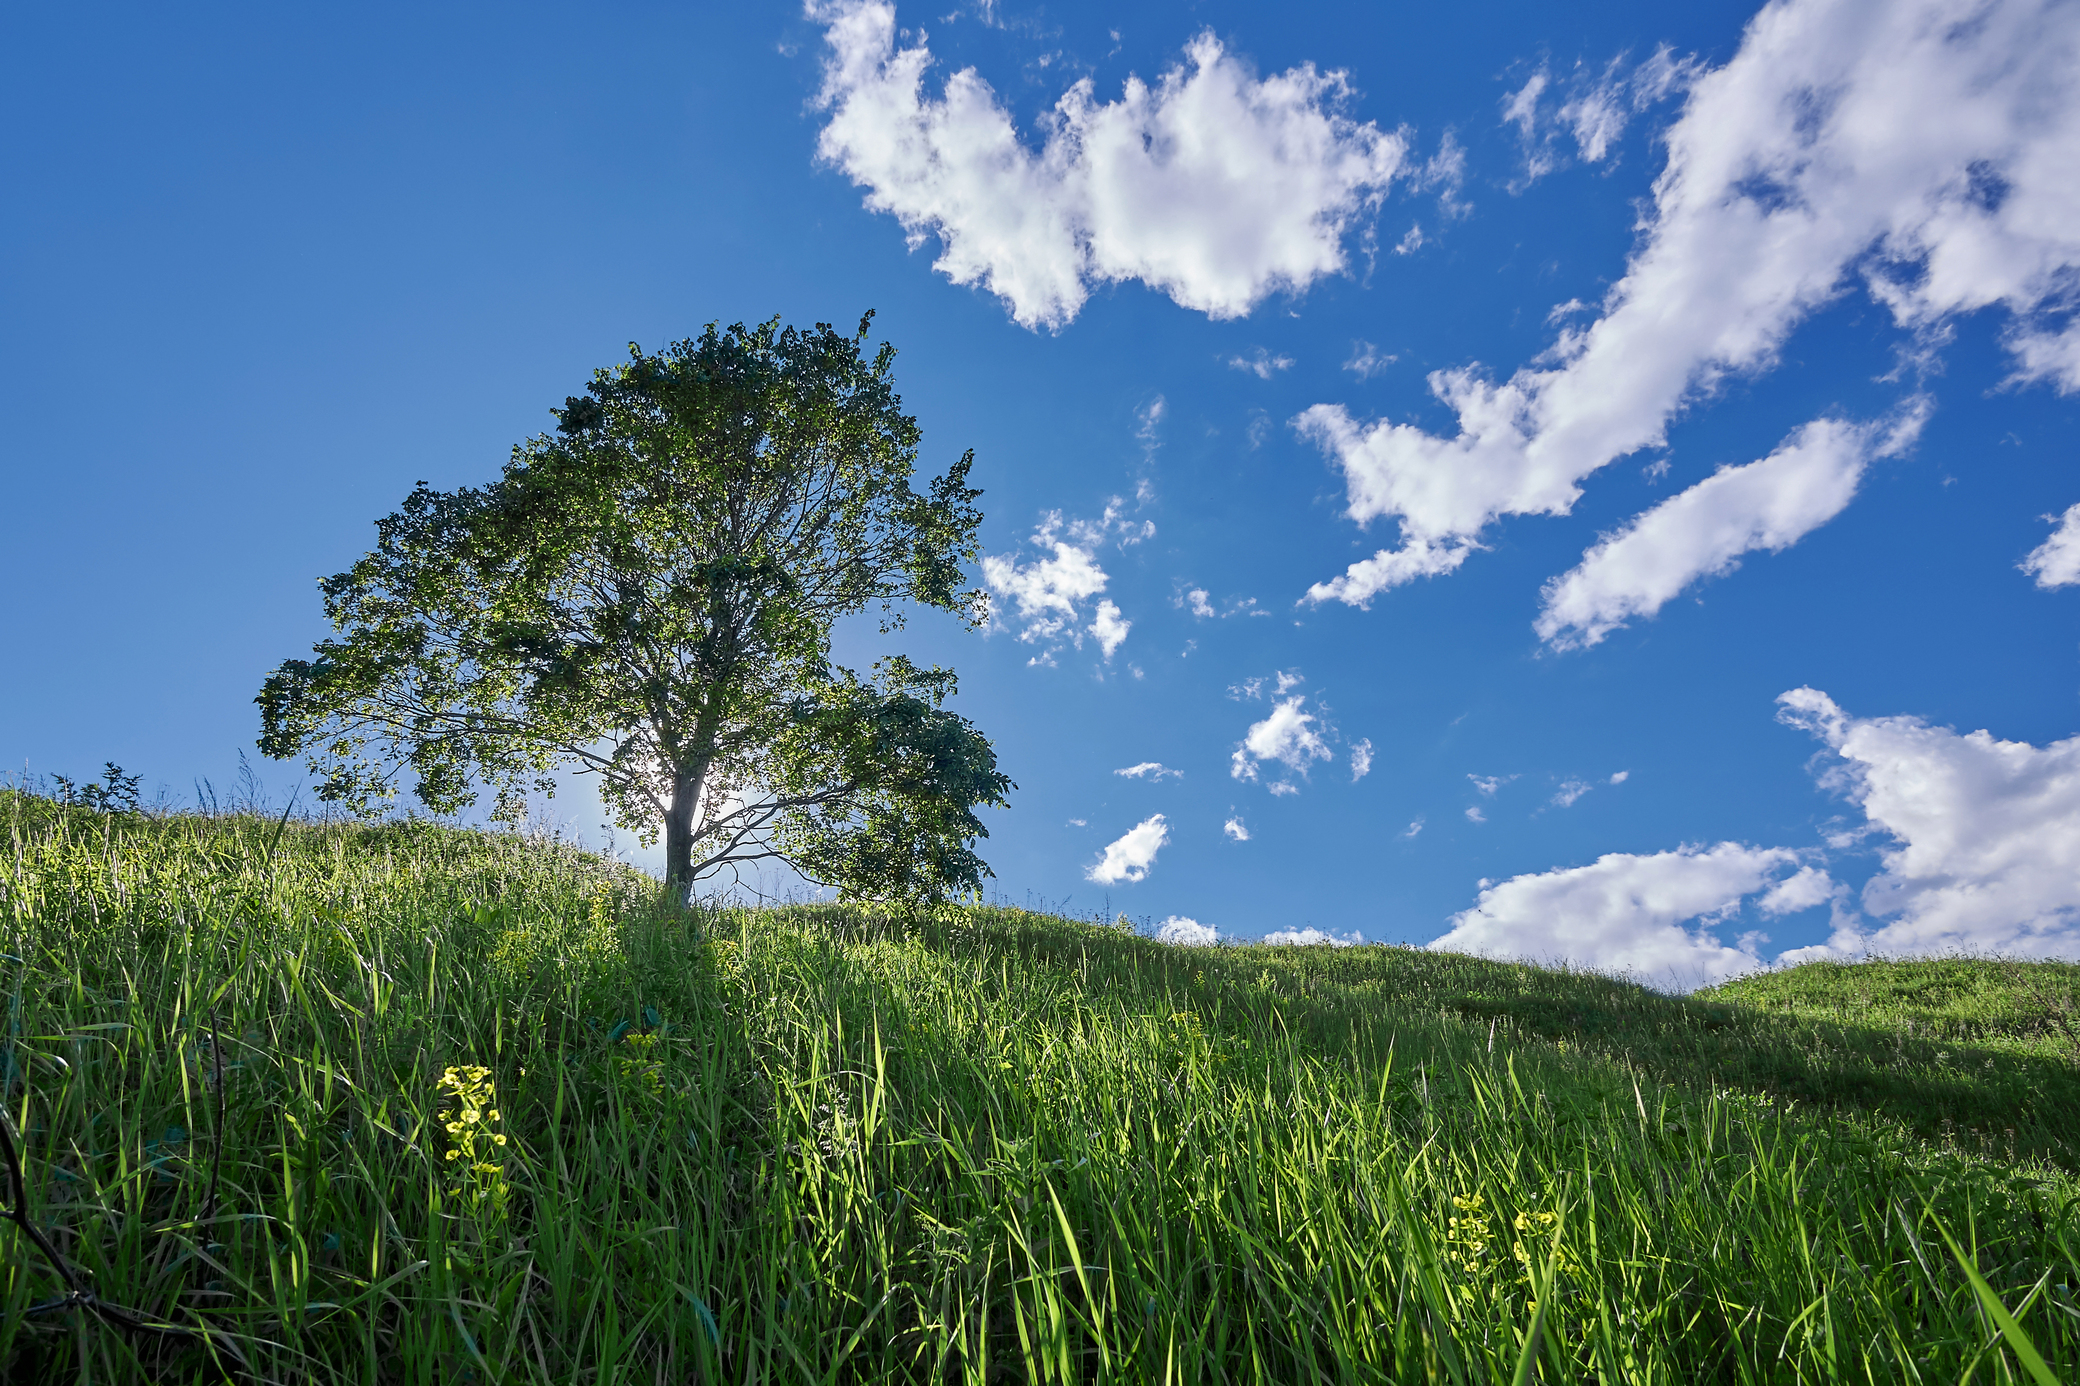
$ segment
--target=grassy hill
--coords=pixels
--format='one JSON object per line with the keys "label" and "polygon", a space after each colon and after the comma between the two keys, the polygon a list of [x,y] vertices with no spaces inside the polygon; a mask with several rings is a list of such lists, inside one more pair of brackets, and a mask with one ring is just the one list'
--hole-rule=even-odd
{"label": "grassy hill", "polygon": [[1004,909],[949,909],[920,921],[837,907],[691,913],[662,909],[644,878],[572,849],[419,824],[319,826],[236,817],[112,818],[0,793],[0,983],[9,1010],[0,1077],[24,1145],[25,1223],[0,1223],[0,1375],[90,1380],[471,1381],[2037,1381],[2069,1379],[2080,1357],[2080,1063],[2069,1028],[2080,968],[1955,962],[1803,968],[1676,999],[1604,978],[1397,949],[1169,949],[1119,930]]}

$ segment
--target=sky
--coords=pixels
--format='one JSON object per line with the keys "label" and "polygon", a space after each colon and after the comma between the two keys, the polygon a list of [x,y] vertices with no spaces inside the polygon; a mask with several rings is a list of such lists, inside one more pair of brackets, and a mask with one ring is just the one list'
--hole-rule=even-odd
{"label": "sky", "polygon": [[[1780,0],[1774,4],[1365,6],[816,0],[768,5],[14,6],[3,23],[18,65],[0,94],[0,763],[16,775],[89,777],[110,759],[183,801],[235,784],[242,752],[280,804],[305,772],[258,759],[255,694],[268,671],[327,635],[315,582],[355,561],[414,484],[481,484],[598,368],[721,322],[875,322],[933,475],[973,448],[992,621],[981,634],[931,615],[890,639],[868,622],[840,629],[837,657],[858,668],[896,649],[958,670],[956,709],[989,735],[1017,788],[981,846],[1001,899],[1132,919],[1166,939],[1411,944],[1596,967],[1678,989],[1808,958],[1964,952],[2080,958],[2080,5],[2022,0]],[[576,780],[543,814],[603,846],[599,806]]]}

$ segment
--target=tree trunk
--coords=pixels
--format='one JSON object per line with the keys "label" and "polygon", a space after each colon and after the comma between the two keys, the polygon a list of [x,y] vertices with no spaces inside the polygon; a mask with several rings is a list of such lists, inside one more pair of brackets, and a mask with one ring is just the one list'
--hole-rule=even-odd
{"label": "tree trunk", "polygon": [[695,813],[701,790],[701,777],[680,772],[675,778],[673,799],[666,816],[665,833],[665,865],[667,889],[683,901],[689,899],[692,880],[692,858]]}

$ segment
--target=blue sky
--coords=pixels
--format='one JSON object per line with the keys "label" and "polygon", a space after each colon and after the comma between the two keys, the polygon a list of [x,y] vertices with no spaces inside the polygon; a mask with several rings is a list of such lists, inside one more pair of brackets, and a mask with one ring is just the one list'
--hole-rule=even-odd
{"label": "blue sky", "polygon": [[[177,792],[232,775],[264,673],[325,634],[314,581],[353,562],[414,482],[479,483],[596,367],[719,321],[877,319],[934,472],[974,447],[995,618],[986,637],[921,620],[904,647],[960,670],[960,709],[991,735],[1018,789],[984,845],[1003,895],[1132,914],[1180,941],[1319,934],[1578,961],[1680,986],[1786,958],[1957,949],[2080,956],[2080,328],[2080,10],[2019,0],[1790,0],[1770,6],[892,5],[847,1],[809,6],[366,7],[340,17],[241,6],[16,8],[6,34],[23,63],[0,98],[0,394],[10,422],[0,460],[0,754],[12,768],[82,777],[110,758]],[[597,843],[599,812],[576,787],[554,810]],[[881,638],[847,629],[840,656],[869,663]],[[298,768],[261,767],[279,795]]]}

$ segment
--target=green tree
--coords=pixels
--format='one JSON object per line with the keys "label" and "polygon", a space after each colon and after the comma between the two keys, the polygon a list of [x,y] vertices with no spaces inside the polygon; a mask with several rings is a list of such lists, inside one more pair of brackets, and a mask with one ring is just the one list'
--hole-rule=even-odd
{"label": "green tree", "polygon": [[867,898],[936,898],[991,874],[971,846],[987,833],[974,812],[1011,789],[985,736],[942,705],[955,688],[952,672],[889,657],[866,680],[830,662],[833,623],[874,607],[887,634],[913,604],[949,611],[973,626],[986,618],[986,600],[965,578],[977,555],[978,491],[966,487],[972,452],[919,493],[910,486],[920,433],[892,387],[893,346],[865,354],[870,313],[856,334],[735,325],[602,370],[558,411],[556,430],[519,445],[496,483],[444,493],[419,484],[400,511],[378,522],[378,548],[320,587],[338,637],[273,671],[258,698],[269,757],[307,757],[323,799],[369,813],[392,799],[406,777],[429,810],[452,813],[491,791],[494,818],[516,822],[529,787],[548,794],[558,765],[593,773],[615,819],[650,843],[662,827],[668,881],[682,889],[712,872],[762,860],[783,860],[809,878]]}

